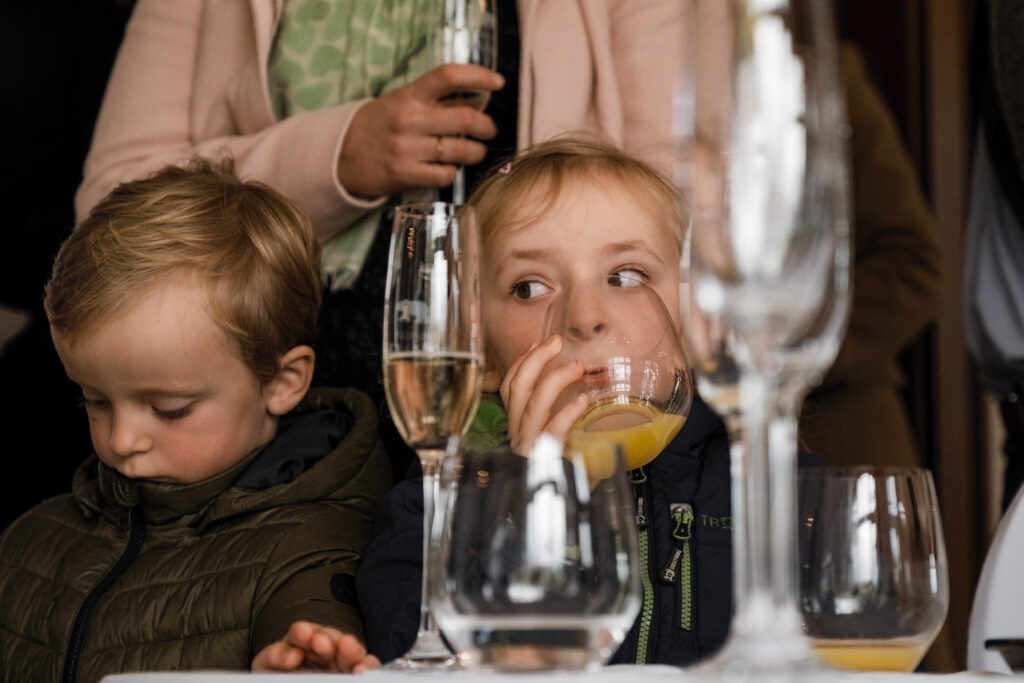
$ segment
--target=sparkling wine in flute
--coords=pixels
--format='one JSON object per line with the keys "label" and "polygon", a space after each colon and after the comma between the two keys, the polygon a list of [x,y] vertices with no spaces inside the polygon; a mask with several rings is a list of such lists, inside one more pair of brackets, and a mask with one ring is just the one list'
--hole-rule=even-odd
{"label": "sparkling wine in flute", "polygon": [[474,413],[479,397],[483,350],[480,337],[479,266],[479,234],[473,207],[459,207],[447,202],[402,204],[395,208],[386,281],[382,356],[386,398],[393,421],[405,442],[417,452],[423,485],[421,606],[416,638],[404,655],[384,665],[390,671],[439,671],[459,668],[460,662],[441,637],[427,600],[434,563],[430,560],[434,531],[434,510],[438,492],[438,472],[444,458],[455,450]]}
{"label": "sparkling wine in flute", "polygon": [[686,419],[684,415],[665,413],[649,401],[634,396],[620,395],[602,400],[592,405],[575,424],[568,437],[569,452],[579,452],[583,457],[589,476],[598,479],[606,477],[614,470],[614,449],[608,445],[621,446],[626,471],[637,468],[650,462],[666,447],[680,430]]}
{"label": "sparkling wine in flute", "polygon": [[481,112],[486,108],[490,98],[490,91],[480,90],[458,90],[438,98],[438,104],[443,107],[447,107],[466,106]]}
{"label": "sparkling wine in flute", "polygon": [[899,638],[895,639],[867,639],[863,640],[825,639],[812,639],[812,645],[817,656],[827,664],[842,669],[904,672],[912,672],[923,658],[930,643],[929,638]]}
{"label": "sparkling wine in flute", "polygon": [[386,395],[391,413],[402,438],[418,452],[436,452],[442,456],[449,437],[463,434],[471,421],[479,400],[478,388],[482,370],[479,356],[469,353],[428,354],[420,352],[390,353],[385,364]]}

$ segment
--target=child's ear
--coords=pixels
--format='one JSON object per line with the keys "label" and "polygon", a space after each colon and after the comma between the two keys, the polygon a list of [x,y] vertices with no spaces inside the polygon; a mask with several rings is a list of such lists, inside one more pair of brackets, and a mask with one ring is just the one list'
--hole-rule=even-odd
{"label": "child's ear", "polygon": [[291,349],[279,358],[279,371],[266,388],[267,411],[273,415],[280,416],[290,412],[304,397],[311,383],[315,361],[315,354],[312,348],[302,344]]}
{"label": "child's ear", "polygon": [[498,393],[503,378],[496,368],[489,351],[485,351],[485,357],[484,372],[482,382],[482,391],[488,393]]}

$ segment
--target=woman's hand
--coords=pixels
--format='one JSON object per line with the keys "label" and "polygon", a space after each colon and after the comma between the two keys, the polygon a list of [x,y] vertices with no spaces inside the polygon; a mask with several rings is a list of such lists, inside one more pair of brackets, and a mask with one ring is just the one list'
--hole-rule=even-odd
{"label": "woman's hand", "polygon": [[564,441],[573,425],[585,412],[588,404],[586,395],[581,393],[552,416],[551,412],[558,397],[566,388],[583,376],[584,366],[578,359],[548,371],[547,366],[562,351],[563,341],[560,335],[555,334],[540,345],[534,345],[511,365],[502,382],[499,391],[508,415],[508,430],[512,448],[522,454],[528,453],[539,434],[546,432]]}
{"label": "woman's hand", "polygon": [[338,168],[339,181],[352,194],[367,197],[378,197],[411,188],[434,188],[447,186],[453,182],[457,164],[470,165],[483,160],[486,147],[476,140],[488,140],[496,135],[496,127],[490,117],[468,106],[440,106],[438,99],[454,91],[469,90],[495,91],[505,86],[503,77],[487,68],[474,65],[446,64],[432,70],[405,86],[380,96],[360,107],[353,117],[343,143]]}
{"label": "woman's hand", "polygon": [[294,671],[299,670],[344,673],[358,673],[379,667],[381,663],[376,656],[370,655],[356,637],[331,628],[304,621],[298,621],[292,624],[284,638],[267,646],[256,655],[251,664],[252,672]]}

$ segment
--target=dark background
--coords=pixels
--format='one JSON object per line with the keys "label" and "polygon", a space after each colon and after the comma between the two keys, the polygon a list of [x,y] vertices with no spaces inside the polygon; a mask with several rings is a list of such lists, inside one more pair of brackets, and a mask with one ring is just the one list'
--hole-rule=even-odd
{"label": "dark background", "polygon": [[59,0],[55,2],[5,2],[0,9],[0,115],[3,124],[2,191],[4,234],[0,249],[0,303],[29,312],[33,319],[28,329],[8,345],[0,359],[0,505],[0,527],[43,498],[69,490],[74,468],[90,450],[87,424],[78,406],[80,392],[67,379],[53,349],[41,304],[43,286],[57,248],[74,223],[72,196],[81,179],[81,170],[105,84],[130,11],[130,2],[83,0]]}

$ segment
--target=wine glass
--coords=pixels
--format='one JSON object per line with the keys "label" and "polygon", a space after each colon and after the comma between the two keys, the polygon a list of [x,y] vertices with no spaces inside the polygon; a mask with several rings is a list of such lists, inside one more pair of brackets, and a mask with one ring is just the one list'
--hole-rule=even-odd
{"label": "wine glass", "polygon": [[[441,24],[441,63],[471,64],[493,69],[497,67],[497,15],[495,9],[495,0],[444,0]],[[467,106],[483,112],[489,102],[490,92],[481,90],[460,90],[448,94],[438,99],[441,106]],[[460,163],[457,167],[452,196],[454,205],[462,205],[465,200],[465,179],[464,168]]]}
{"label": "wine glass", "polygon": [[555,437],[542,433],[526,457],[505,448],[482,453],[468,451],[445,462],[442,472],[443,505],[439,506],[438,565],[430,601],[445,634],[459,650],[467,666],[499,671],[592,670],[609,660],[630,629],[640,605],[640,590],[634,526],[630,516],[629,486],[618,456],[602,478],[596,480],[579,454],[566,451]]}
{"label": "wine glass", "polygon": [[641,467],[655,458],[671,441],[683,425],[692,403],[693,387],[688,360],[680,340],[678,328],[658,294],[639,279],[620,274],[581,280],[568,286],[553,299],[546,313],[543,339],[558,333],[563,339],[562,351],[547,366],[552,369],[576,360],[583,364],[583,377],[564,389],[554,403],[552,415],[582,393],[587,396],[588,407],[569,432],[568,445],[582,453],[594,476],[600,477],[609,468],[607,444],[616,444],[623,452],[625,469],[631,470]]}
{"label": "wine glass", "polygon": [[458,661],[444,644],[428,606],[430,532],[437,490],[437,472],[447,453],[468,428],[479,402],[483,357],[480,329],[479,271],[479,235],[473,207],[458,207],[442,202],[400,205],[395,211],[387,275],[383,338],[385,392],[390,412],[402,437],[419,456],[423,477],[424,511],[423,570],[421,616],[416,640],[408,653],[388,666],[392,668],[443,668],[457,666]]}
{"label": "wine glass", "polygon": [[946,616],[949,600],[946,557],[935,489],[930,472],[919,468],[880,467],[852,467],[844,468],[809,468],[799,472],[799,538],[801,603],[804,626],[819,657],[828,664],[849,669],[913,672],[936,636]]}
{"label": "wine glass", "polygon": [[679,180],[693,210],[685,273],[685,321],[701,394],[725,417],[731,433],[735,611],[729,642],[706,669],[787,675],[804,667],[812,671],[817,665],[801,629],[796,576],[796,416],[808,387],[819,380],[835,358],[848,311],[849,259],[848,181],[845,160],[846,127],[840,91],[831,9],[828,0],[690,0],[691,36],[687,88],[677,99]]}

